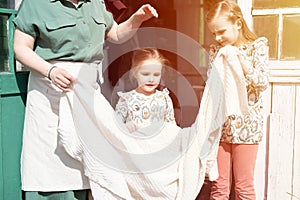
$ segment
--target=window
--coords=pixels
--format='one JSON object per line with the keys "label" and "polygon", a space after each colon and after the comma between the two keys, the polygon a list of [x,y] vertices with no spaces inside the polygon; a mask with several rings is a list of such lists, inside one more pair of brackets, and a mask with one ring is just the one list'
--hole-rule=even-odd
{"label": "window", "polygon": [[7,71],[8,71],[9,67],[8,66],[9,54],[8,45],[9,47],[8,40],[8,33],[7,26],[8,16],[7,16],[0,14],[0,50],[0,72]]}
{"label": "window", "polygon": [[11,14],[12,14],[8,8],[13,8],[14,6],[14,1],[10,0],[0,0],[0,72],[7,72],[11,69],[9,67],[12,62],[12,58],[10,58],[11,52],[11,47],[12,47],[10,43],[11,42],[10,38],[12,37],[11,33],[9,32],[11,28],[11,17],[10,19]]}
{"label": "window", "polygon": [[298,1],[300,0],[253,0],[253,8],[257,9],[274,8],[284,8],[299,7],[300,2]]}
{"label": "window", "polygon": [[254,32],[259,36],[265,36],[269,39],[270,55],[270,82],[300,82],[300,49],[298,46],[300,43],[300,0],[263,0],[241,1],[241,0],[237,2],[241,5],[244,14],[251,12],[247,20],[252,22]]}

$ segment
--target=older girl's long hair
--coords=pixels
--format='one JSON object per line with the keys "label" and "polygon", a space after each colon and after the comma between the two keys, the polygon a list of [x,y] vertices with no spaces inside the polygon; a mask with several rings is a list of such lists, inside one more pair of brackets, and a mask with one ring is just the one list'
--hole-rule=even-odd
{"label": "older girl's long hair", "polygon": [[214,4],[209,10],[206,15],[206,22],[209,23],[214,19],[219,16],[222,15],[226,15],[228,16],[228,20],[234,23],[239,19],[242,25],[242,33],[244,38],[251,42],[252,41],[256,40],[257,38],[256,34],[251,31],[247,25],[247,24],[244,18],[241,10],[239,6],[234,2],[230,0],[223,0]]}

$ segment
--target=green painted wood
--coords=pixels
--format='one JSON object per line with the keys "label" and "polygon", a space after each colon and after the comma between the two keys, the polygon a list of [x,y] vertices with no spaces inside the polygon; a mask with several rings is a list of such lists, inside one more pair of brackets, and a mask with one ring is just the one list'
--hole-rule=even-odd
{"label": "green painted wood", "polygon": [[13,39],[14,27],[12,21],[17,11],[1,8],[0,7],[1,24],[5,24],[5,28],[1,29],[3,38],[1,38],[0,49],[3,50],[0,56],[2,61],[0,64],[0,139],[0,200],[21,200],[22,196],[20,176],[20,159],[22,140],[22,135],[26,97],[28,76],[28,72],[16,72],[13,48]]}
{"label": "green painted wood", "polygon": [[18,95],[6,96],[0,98],[1,106],[1,148],[2,154],[1,158],[2,168],[2,172],[1,176],[2,180],[2,190],[3,199],[8,200],[18,200],[22,198],[20,175],[20,158],[22,134],[24,114],[24,107],[25,109],[24,100],[26,98],[22,97],[26,94],[21,95],[17,94]]}
{"label": "green painted wood", "polygon": [[[4,199],[4,187],[3,170],[3,161],[2,142],[3,144],[2,139],[2,129],[1,131],[2,127],[2,123],[1,116],[0,121],[0,199]],[[0,103],[0,112],[2,115],[2,107]],[[0,97],[0,102],[1,100],[1,95]]]}
{"label": "green painted wood", "polygon": [[23,72],[9,73],[2,72],[0,75],[0,94],[3,95],[10,95],[14,94],[25,93],[27,90],[27,86],[28,72],[26,71]]}
{"label": "green painted wood", "polygon": [[17,10],[13,10],[5,8],[1,6],[0,9],[0,13],[2,14],[6,14],[14,16],[17,14]]}

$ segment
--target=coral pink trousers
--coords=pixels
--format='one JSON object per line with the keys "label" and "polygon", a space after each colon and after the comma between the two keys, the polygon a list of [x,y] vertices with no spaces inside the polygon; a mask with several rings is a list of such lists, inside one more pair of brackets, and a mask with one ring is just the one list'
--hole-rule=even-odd
{"label": "coral pink trousers", "polygon": [[234,188],[235,192],[236,200],[255,200],[256,198],[254,186],[254,171],[256,160],[257,153],[258,149],[258,144],[235,144],[220,142],[217,161],[218,162],[219,178],[212,183],[211,194],[210,200],[225,200],[229,199],[230,191],[231,191],[232,177],[234,178]]}

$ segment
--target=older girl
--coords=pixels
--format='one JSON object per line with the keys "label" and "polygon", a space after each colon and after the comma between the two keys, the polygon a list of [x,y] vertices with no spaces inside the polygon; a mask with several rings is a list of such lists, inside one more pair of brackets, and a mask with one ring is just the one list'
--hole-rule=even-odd
{"label": "older girl", "polygon": [[256,196],[254,186],[254,171],[258,147],[258,143],[262,140],[263,130],[263,117],[261,111],[262,107],[261,94],[268,86],[268,77],[267,70],[268,54],[267,39],[263,37],[257,38],[253,32],[249,29],[244,19],[240,8],[235,2],[228,0],[224,0],[215,4],[209,11],[206,18],[210,31],[212,32],[219,47],[213,46],[210,52],[212,60],[220,48],[224,46],[231,45],[237,47],[239,51],[239,58],[245,78],[248,96],[248,101],[249,115],[229,115],[223,125],[222,134],[218,154],[218,164],[219,176],[217,180],[213,182],[211,192],[211,199],[216,200],[222,200],[229,199],[232,181],[231,178],[233,173],[235,184],[236,199],[241,200],[255,200]]}

